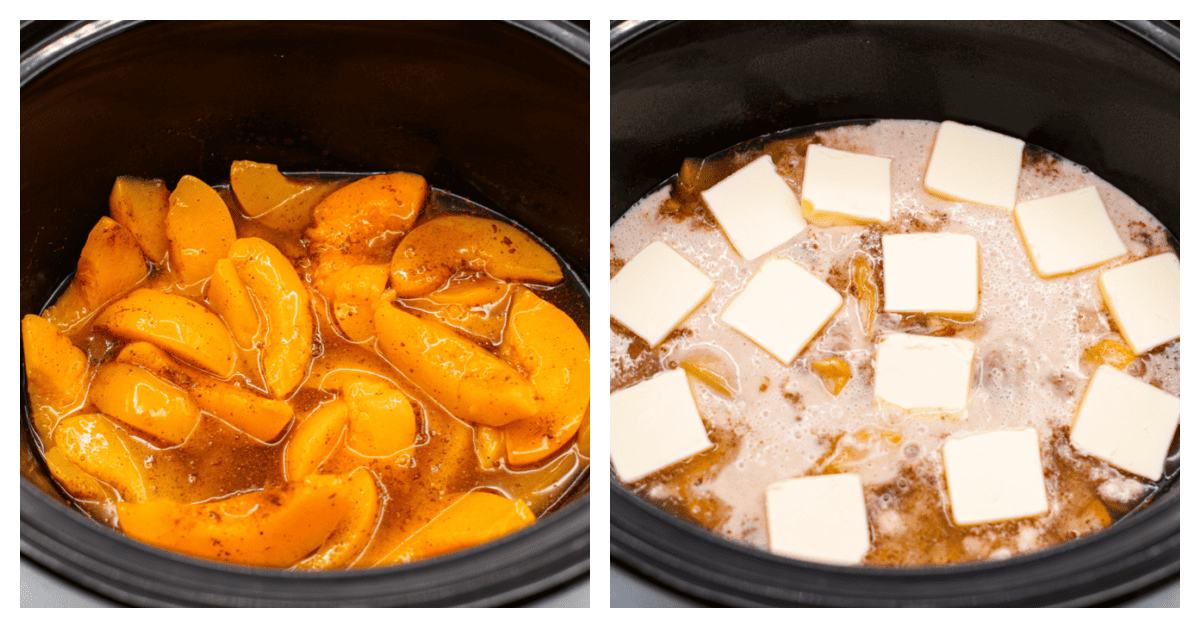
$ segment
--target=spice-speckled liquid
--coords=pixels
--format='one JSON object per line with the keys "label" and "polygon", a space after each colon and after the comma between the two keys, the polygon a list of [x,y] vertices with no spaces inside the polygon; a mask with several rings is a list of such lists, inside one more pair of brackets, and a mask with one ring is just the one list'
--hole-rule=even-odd
{"label": "spice-speckled liquid", "polygon": [[[713,294],[655,349],[613,321],[610,361],[611,391],[627,387],[687,361],[716,372],[732,385],[730,396],[689,377],[696,403],[716,447],[628,486],[664,509],[732,539],[767,548],[764,489],[773,482],[806,475],[852,471],[863,478],[872,543],[864,564],[917,565],[1000,558],[1043,548],[1101,529],[1148,496],[1155,486],[1074,451],[1068,440],[1070,425],[1095,365],[1080,356],[1103,339],[1121,340],[1098,291],[1100,271],[1173,249],[1166,229],[1136,202],[1082,167],[1027,145],[1016,200],[1020,202],[1095,185],[1129,253],[1096,268],[1047,280],[1035,274],[1010,211],[944,200],[928,194],[921,184],[939,124],[931,122],[890,120],[831,128],[808,134],[760,138],[707,159],[685,162],[680,176],[633,207],[611,230],[611,276],[650,242],[663,240],[717,282]],[[757,261],[745,261],[734,251],[698,194],[759,156],[770,153],[778,171],[798,193],[809,143],[891,158],[892,220],[884,225],[821,228],[810,224],[803,233]],[[962,527],[952,524],[942,470],[941,445],[954,434],[1028,426],[1037,428],[1051,511],[1042,516],[1003,523]],[[882,295],[880,235],[921,232],[966,233],[978,239],[981,252],[980,309],[968,320],[888,313],[852,278],[856,256],[876,294]],[[842,308],[793,363],[784,365],[718,318],[765,258],[789,258],[813,272],[846,297]],[[968,408],[964,419],[918,418],[878,407],[873,390],[874,345],[880,334],[890,332],[959,337],[976,343]],[[1179,341],[1173,341],[1135,359],[1124,371],[1177,396],[1179,392]],[[848,363],[852,376],[836,396],[812,367],[814,363],[836,357]],[[1168,473],[1178,464],[1178,438],[1168,460]]]}

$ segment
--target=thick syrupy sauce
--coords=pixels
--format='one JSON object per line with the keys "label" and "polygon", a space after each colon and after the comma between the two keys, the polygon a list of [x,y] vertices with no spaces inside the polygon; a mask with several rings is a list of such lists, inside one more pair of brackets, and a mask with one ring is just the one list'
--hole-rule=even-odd
{"label": "thick syrupy sauce", "polygon": [[[1067,435],[1094,365],[1081,360],[1083,352],[1103,339],[1121,339],[1097,290],[1099,271],[1173,249],[1169,232],[1144,208],[1085,168],[1027,145],[1018,187],[1018,202],[1095,185],[1129,253],[1095,268],[1047,280],[1035,274],[1010,211],[945,200],[928,194],[921,185],[938,126],[933,122],[888,120],[759,138],[702,160],[687,160],[678,175],[627,212],[612,228],[610,277],[650,242],[663,240],[717,282],[713,294],[655,349],[612,320],[609,390],[625,388],[684,362],[701,360],[731,384],[732,397],[689,377],[693,394],[715,448],[629,485],[631,490],[668,511],[729,538],[767,548],[764,487],[773,482],[806,475],[852,471],[863,478],[872,543],[864,565],[923,565],[1006,557],[1043,548],[1101,529],[1151,495],[1156,486],[1073,450]],[[806,147],[811,144],[892,158],[892,221],[882,225],[821,228],[810,224],[803,233],[759,260],[746,261],[735,252],[698,194],[764,153],[771,155],[778,171],[797,192],[802,184]],[[951,521],[940,453],[945,440],[955,434],[1028,426],[1037,428],[1051,509],[1043,516],[1002,523],[961,527]],[[854,257],[865,258],[864,274],[882,301],[881,234],[949,231],[974,235],[981,248],[981,292],[978,313],[963,319],[887,313],[853,282]],[[791,258],[844,295],[844,305],[793,363],[784,365],[718,318],[765,258]],[[882,333],[898,332],[959,337],[977,344],[966,418],[915,417],[879,407],[873,392],[874,343]],[[1136,358],[1124,371],[1174,395],[1179,395],[1179,340]],[[834,356],[847,362],[853,376],[835,396],[811,366]],[[1168,475],[1178,466],[1178,437],[1168,457]]]}

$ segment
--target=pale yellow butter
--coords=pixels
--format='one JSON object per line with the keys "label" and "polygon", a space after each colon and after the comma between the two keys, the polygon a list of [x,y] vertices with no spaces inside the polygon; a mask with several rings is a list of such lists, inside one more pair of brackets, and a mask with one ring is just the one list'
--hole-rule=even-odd
{"label": "pale yellow butter", "polygon": [[801,198],[805,218],[818,227],[890,222],[891,217],[891,160],[887,158],[843,151],[812,144],[807,147]]}
{"label": "pale yellow butter", "polygon": [[649,245],[623,266],[610,283],[610,315],[653,347],[661,343],[665,337],[708,297],[715,285],[711,279],[668,245],[659,240]]}
{"label": "pale yellow butter", "polygon": [[943,460],[952,516],[955,525],[964,526],[1025,518],[1045,514],[1049,509],[1037,432],[1033,427],[1013,430],[997,430],[948,439],[943,447]]}
{"label": "pale yellow butter", "polygon": [[1127,250],[1106,211],[1095,186],[1020,203],[1016,206],[1015,219],[1036,272],[1045,278],[1071,273],[1098,265],[1125,254]]}
{"label": "pale yellow butter", "polygon": [[757,159],[702,193],[702,198],[739,255],[748,260],[753,260],[774,249],[804,231],[806,225],[799,199],[793,189],[778,173],[770,156],[765,155]]}
{"label": "pale yellow butter", "polygon": [[798,559],[838,564],[858,564],[870,549],[870,537],[861,478],[854,474],[830,474],[796,478],[773,483],[766,488],[766,505],[770,551]]}
{"label": "pale yellow butter", "polygon": [[923,185],[931,194],[951,200],[1004,208],[1013,210],[1015,203],[1024,146],[1024,141],[984,129],[945,120],[939,128]]}

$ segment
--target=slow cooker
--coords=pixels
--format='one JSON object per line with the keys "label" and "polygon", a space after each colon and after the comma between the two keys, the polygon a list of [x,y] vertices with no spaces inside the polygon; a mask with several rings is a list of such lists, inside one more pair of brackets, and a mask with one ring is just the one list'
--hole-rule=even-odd
{"label": "slow cooker", "polygon": [[[22,25],[21,90],[20,314],[38,313],[72,271],[91,226],[107,211],[107,195],[118,174],[174,180],[187,173],[213,182],[227,180],[230,161],[240,159],[279,164],[283,172],[419,172],[435,187],[450,191],[520,222],[548,242],[586,283],[588,279],[589,139],[589,43],[586,31],[568,22],[479,22],[120,22],[30,23]],[[495,605],[524,602],[547,591],[587,585],[589,527],[588,481],[585,476],[555,509],[529,528],[486,545],[416,563],[385,568],[312,573],[250,568],[198,560],[137,543],[83,515],[56,489],[32,445],[23,393],[21,439],[21,556],[69,583],[117,601],[132,605],[359,606]]]}
{"label": "slow cooker", "polygon": [[[789,128],[848,120],[883,118],[960,121],[1017,137],[1089,167],[1151,211],[1178,239],[1180,222],[1180,84],[1178,27],[1162,22],[796,22],[624,22],[611,30],[611,222],[676,172],[685,158],[706,156],[754,137]],[[1177,459],[1151,499],[1104,531],[1041,551],[1004,560],[923,568],[844,567],[792,560],[723,538],[659,510],[610,479],[612,557],[619,572],[663,588],[665,602],[775,606],[1011,606],[1100,604],[1178,576],[1180,560],[1180,491]]]}

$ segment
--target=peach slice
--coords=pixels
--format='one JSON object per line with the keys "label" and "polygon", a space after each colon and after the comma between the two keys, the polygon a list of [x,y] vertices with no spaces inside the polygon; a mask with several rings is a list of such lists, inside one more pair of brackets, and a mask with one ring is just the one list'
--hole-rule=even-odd
{"label": "peach slice", "polygon": [[502,340],[506,313],[516,286],[492,279],[481,278],[469,282],[453,283],[446,287],[419,298],[406,300],[404,305],[417,311],[419,317],[436,320],[466,334],[474,340],[494,345]]}
{"label": "peach slice", "polygon": [[258,313],[244,283],[238,276],[232,261],[224,257],[216,263],[212,277],[207,286],[207,299],[212,309],[223,318],[240,346],[248,349],[254,347],[255,339],[261,327]]}
{"label": "peach slice", "polygon": [[79,407],[84,401],[88,383],[88,359],[85,353],[77,347],[51,323],[36,315],[30,314],[23,318],[21,324],[27,385],[35,428],[44,442],[49,440],[52,431],[60,418]]}
{"label": "peach slice", "polygon": [[224,258],[237,237],[229,208],[214,189],[199,179],[190,175],[184,175],[170,196],[170,207],[167,215],[166,230],[169,242],[170,264],[182,284],[194,284],[211,276],[217,260]]}
{"label": "peach slice", "polygon": [[246,161],[233,161],[230,172],[230,185],[243,210],[252,218],[273,229],[288,232],[298,232],[306,228],[312,221],[314,208],[323,200],[346,183],[342,181],[326,181],[318,179],[295,179],[282,175],[276,165]]}
{"label": "peach slice", "polygon": [[428,196],[428,187],[424,177],[409,173],[391,173],[364,178],[341,188],[323,200],[313,211],[313,226],[305,232],[310,242],[309,249],[316,262],[315,282],[320,292],[328,298],[332,298],[332,286],[328,282],[335,272],[357,265],[386,263],[400,237],[412,227]]}
{"label": "peach slice", "polygon": [[407,234],[396,249],[391,262],[392,287],[400,298],[418,297],[430,293],[447,282],[458,270],[465,268],[482,272],[500,280],[553,284],[562,280],[562,270],[553,255],[520,229],[500,221],[463,215],[437,217],[419,225]]}
{"label": "peach slice", "polygon": [[508,499],[488,492],[474,491],[462,495],[453,501],[434,518],[402,542],[375,566],[399,563],[406,563],[471,547],[508,535],[533,523],[535,518],[527,505],[522,501]]}
{"label": "peach slice", "polygon": [[300,569],[338,569],[351,566],[370,542],[374,534],[380,513],[381,502],[378,488],[373,474],[367,467],[359,467],[349,474],[347,481],[350,502],[349,511],[339,523],[332,533],[315,553],[296,565]]}
{"label": "peach slice", "polygon": [[359,265],[340,270],[328,281],[332,287],[332,297],[333,313],[339,327],[347,337],[356,342],[362,342],[372,339],[375,335],[374,322],[374,311],[382,304],[391,301],[394,297],[394,292],[387,289],[388,275],[387,267],[380,265]]}
{"label": "peach slice", "polygon": [[101,308],[106,303],[126,292],[142,281],[150,273],[142,250],[131,233],[111,218],[102,217],[91,231],[81,253],[75,276],[68,288],[56,302],[44,312],[44,316],[63,332],[67,332]]}
{"label": "peach slice", "polygon": [[228,328],[220,318],[202,305],[185,297],[146,289],[139,289],[105,309],[96,320],[96,326],[122,338],[149,342],[224,378],[230,377],[233,373],[236,361],[233,339]]}
{"label": "peach slice", "polygon": [[69,417],[61,421],[54,432],[54,445],[66,460],[74,464],[93,477],[108,484],[118,491],[124,500],[131,502],[140,502],[148,498],[140,468],[133,460],[123,431],[101,414],[87,414]]}
{"label": "peach slice", "polygon": [[378,337],[378,345],[383,355],[402,373],[455,416],[466,421],[497,427],[535,415],[541,405],[534,386],[513,367],[438,322],[424,320],[391,306],[378,308],[375,321]]}
{"label": "peach slice", "polygon": [[569,316],[528,289],[520,288],[515,296],[499,352],[504,359],[515,365],[530,379],[543,403],[538,415],[503,426],[509,464],[520,466],[536,463],[546,458],[574,436],[588,408],[590,399],[589,376],[589,348],[587,340]]}
{"label": "peach slice", "polygon": [[146,258],[157,265],[164,264],[169,248],[169,241],[166,231],[166,221],[170,206],[170,194],[162,180],[158,179],[151,180],[125,176],[121,176],[116,179],[109,198],[110,213],[113,219],[129,230],[144,253]]}
{"label": "peach slice", "polygon": [[352,491],[345,481],[335,476],[311,476],[284,489],[271,489],[240,495],[219,501],[196,504],[183,504],[164,499],[138,504],[117,504],[119,526],[131,538],[172,551],[207,559],[264,567],[287,567],[297,562],[321,546],[349,511]]}
{"label": "peach slice", "polygon": [[229,258],[237,269],[238,275],[255,298],[266,320],[267,328],[262,355],[263,372],[268,386],[276,398],[287,398],[303,380],[312,355],[314,324],[308,292],[291,263],[276,247],[259,238],[244,238],[235,241],[229,251]]}
{"label": "peach slice", "polygon": [[90,396],[99,411],[110,417],[144,432],[169,445],[178,445],[185,441],[200,419],[200,410],[184,390],[160,379],[143,369],[127,363],[112,362],[100,367],[92,384]]}
{"label": "peach slice", "polygon": [[233,383],[215,378],[199,370],[177,362],[156,346],[145,342],[135,342],[126,346],[117,357],[116,361],[140,366],[187,391],[198,407],[261,441],[268,443],[274,441],[287,426],[293,417],[293,409],[283,401],[265,397]]}
{"label": "peach slice", "polygon": [[347,447],[363,456],[376,458],[393,456],[414,445],[417,431],[416,416],[411,401],[402,393],[393,387],[372,381],[353,381],[342,388],[343,397],[349,409],[350,432],[347,441]]}
{"label": "peach slice", "polygon": [[101,484],[77,465],[66,458],[58,447],[52,445],[45,453],[44,458],[50,473],[69,494],[78,499],[85,501],[100,502],[110,500],[109,495]]}
{"label": "peach slice", "polygon": [[288,479],[294,481],[300,480],[315,472],[333,452],[337,447],[348,425],[348,405],[339,399],[318,408],[299,424],[291,433],[284,452],[285,467]]}

